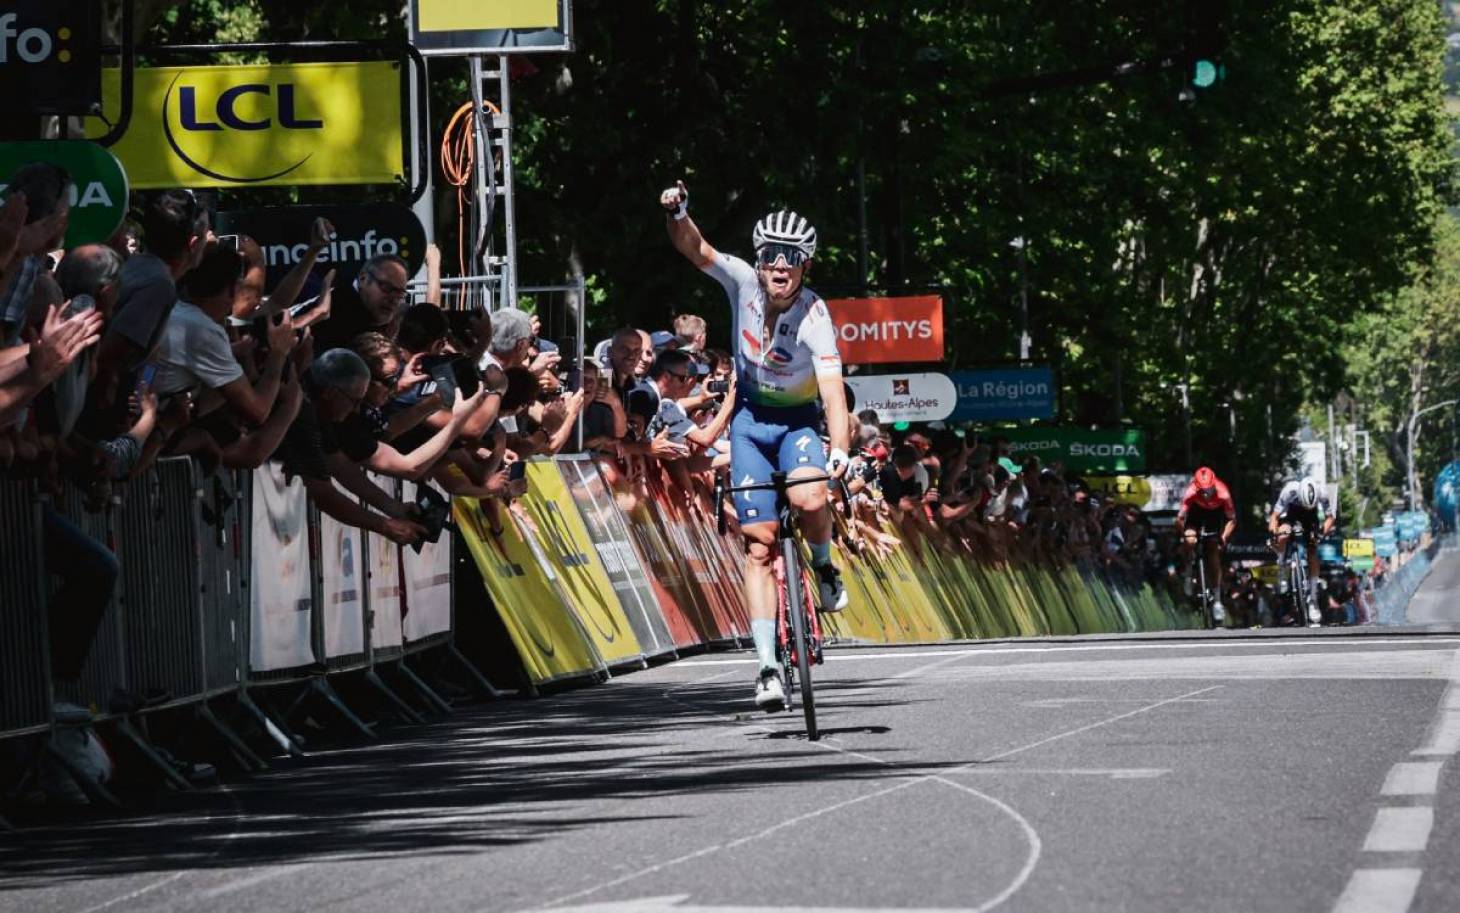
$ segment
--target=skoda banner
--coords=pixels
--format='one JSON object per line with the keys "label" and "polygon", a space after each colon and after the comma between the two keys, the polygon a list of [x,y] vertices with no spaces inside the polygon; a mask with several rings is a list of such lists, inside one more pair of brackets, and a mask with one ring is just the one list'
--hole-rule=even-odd
{"label": "skoda banner", "polygon": [[[136,69],[133,114],[127,130],[111,149],[126,166],[135,188],[200,187],[230,188],[262,186],[397,183],[404,180],[401,104],[402,72],[397,61]],[[119,72],[107,69],[103,79],[104,109],[113,121],[120,112]],[[88,135],[101,136],[109,128],[98,118],[88,119]]]}
{"label": "skoda banner", "polygon": [[950,376],[957,389],[958,403],[948,420],[981,422],[1025,419],[1049,419],[1055,416],[1056,392],[1053,370],[1047,366],[952,372]]}
{"label": "skoda banner", "polygon": [[68,248],[83,244],[106,242],[121,224],[128,207],[129,190],[127,174],[114,156],[104,148],[87,141],[53,141],[0,143],[0,192],[18,168],[34,162],[50,162],[65,169],[73,181],[70,197],[71,209],[64,244]]}
{"label": "skoda banner", "polygon": [[943,374],[890,374],[878,376],[849,375],[844,379],[851,387],[856,397],[855,410],[871,409],[876,410],[880,422],[921,422],[947,419],[957,401],[957,392],[952,381]]}
{"label": "skoda banner", "polygon": [[460,55],[563,51],[572,50],[571,7],[569,0],[410,0],[411,42],[424,54]]}
{"label": "skoda banner", "polygon": [[336,268],[343,279],[357,274],[364,262],[377,255],[388,254],[399,256],[407,263],[407,274],[415,274],[423,262],[426,242],[424,229],[416,215],[408,208],[396,204],[377,203],[356,205],[298,206],[219,212],[215,228],[219,234],[240,234],[254,238],[262,249],[268,272],[268,283],[271,288],[297,265],[308,249],[311,227],[315,219],[324,217],[335,227],[336,236],[320,255],[319,262],[327,268]]}
{"label": "skoda banner", "polygon": [[27,114],[96,114],[101,100],[100,53],[102,3],[92,0],[11,0],[0,7],[0,112]]}
{"label": "skoda banner", "polygon": [[1015,457],[1038,456],[1044,464],[1059,462],[1067,469],[1082,473],[1139,473],[1145,469],[1145,448],[1143,431],[1136,429],[1090,430],[1063,428],[1029,428],[1025,429],[999,430],[996,434],[1010,440]]}

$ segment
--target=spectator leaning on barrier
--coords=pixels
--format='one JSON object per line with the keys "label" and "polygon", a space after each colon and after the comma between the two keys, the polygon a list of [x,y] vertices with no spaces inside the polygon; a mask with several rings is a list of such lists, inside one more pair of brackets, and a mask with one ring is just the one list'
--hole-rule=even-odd
{"label": "spectator leaning on barrier", "polygon": [[[358,464],[373,455],[378,443],[358,426],[347,426],[343,441],[338,427],[356,413],[371,379],[365,362],[349,350],[334,349],[321,354],[310,368],[307,377],[308,398],[273,457],[281,462],[285,474],[300,477],[311,499],[325,513],[343,523],[376,532],[402,544],[416,541],[425,531],[407,518],[407,506],[390,497],[363,477]],[[351,469],[340,484],[367,503],[363,505],[334,486],[331,458],[342,455]]]}
{"label": "spectator leaning on barrier", "polygon": [[112,369],[126,374],[140,364],[156,345],[177,299],[176,282],[199,263],[207,249],[210,233],[207,216],[190,192],[172,190],[156,194],[146,202],[142,221],[146,250],[128,258],[123,267],[115,314],[97,357],[99,374]]}
{"label": "spectator leaning on barrier", "polygon": [[697,370],[698,364],[688,352],[670,349],[659,354],[653,363],[650,376],[659,393],[658,407],[646,430],[651,440],[663,433],[671,443],[691,445],[704,453],[691,459],[688,471],[695,472],[709,469],[712,460],[719,454],[714,450],[734,412],[735,388],[733,379],[723,407],[708,425],[701,427],[691,420],[679,401],[689,394],[700,375]]}
{"label": "spectator leaning on barrier", "polygon": [[384,254],[375,256],[366,261],[357,275],[335,284],[330,317],[316,332],[316,346],[319,351],[346,347],[362,333],[374,331],[393,337],[395,333],[395,324],[407,295],[408,272],[405,262],[395,255]]}
{"label": "spectator leaning on barrier", "polygon": [[216,247],[209,250],[186,278],[186,299],[177,303],[168,318],[154,357],[157,368],[153,386],[160,398],[198,389],[215,391],[239,418],[252,425],[261,425],[268,417],[277,399],[286,364],[298,341],[291,317],[287,314],[268,322],[263,368],[257,381],[250,383],[235,355],[224,324],[231,311],[244,267],[244,259],[234,251]]}

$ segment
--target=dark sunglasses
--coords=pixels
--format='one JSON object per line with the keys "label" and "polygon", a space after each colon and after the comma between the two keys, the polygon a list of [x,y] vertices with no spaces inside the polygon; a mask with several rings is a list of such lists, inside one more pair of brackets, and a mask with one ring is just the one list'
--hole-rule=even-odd
{"label": "dark sunglasses", "polygon": [[383,280],[378,274],[370,271],[369,275],[373,282],[379,286],[389,295],[397,297],[404,297],[408,289],[393,284]]}
{"label": "dark sunglasses", "polygon": [[393,388],[397,385],[405,370],[405,364],[401,363],[393,374],[388,376],[372,375],[373,382],[386,387]]}
{"label": "dark sunglasses", "polygon": [[758,266],[764,268],[772,267],[783,257],[789,269],[798,267],[806,262],[807,258],[804,252],[798,248],[790,245],[773,243],[762,246],[756,253]]}

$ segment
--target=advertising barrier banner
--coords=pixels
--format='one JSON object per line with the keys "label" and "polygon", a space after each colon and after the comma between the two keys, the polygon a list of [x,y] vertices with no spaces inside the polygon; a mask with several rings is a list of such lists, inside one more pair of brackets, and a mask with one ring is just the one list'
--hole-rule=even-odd
{"label": "advertising barrier banner", "polygon": [[[405,614],[403,621],[403,636],[408,643],[452,631],[452,536],[448,530],[443,532],[436,543],[422,542],[419,552],[413,546],[401,550],[406,581]],[[406,480],[402,499],[407,503],[416,503],[417,484]],[[444,500],[446,495],[437,488]]]}
{"label": "advertising barrier banner", "polygon": [[217,234],[242,234],[254,238],[261,247],[266,265],[268,287],[274,287],[301,261],[307,251],[313,223],[319,218],[326,218],[336,230],[336,236],[318,257],[319,271],[335,268],[341,280],[349,281],[357,276],[366,261],[378,255],[396,255],[406,263],[407,275],[415,275],[423,263],[426,246],[425,231],[415,213],[407,207],[391,203],[293,206],[219,212],[216,217],[215,230]]}
{"label": "advertising barrier banner", "polygon": [[121,224],[129,204],[129,187],[127,175],[120,163],[109,151],[94,143],[82,140],[50,140],[28,142],[0,143],[0,193],[4,190],[14,172],[24,165],[39,162],[53,163],[65,169],[74,182],[70,192],[68,225],[63,244],[68,248],[85,244],[107,242]]}
{"label": "advertising barrier banner", "polygon": [[1147,513],[1172,512],[1179,511],[1181,500],[1190,481],[1190,476],[1183,474],[1139,475],[1086,476],[1085,480],[1092,491],[1104,499],[1136,507]]}
{"label": "advertising barrier banner", "polygon": [[947,420],[983,422],[1028,419],[1049,419],[1055,416],[1057,393],[1053,370],[1048,366],[952,372],[949,376],[956,388],[957,401],[954,410],[947,416]]}
{"label": "advertising barrier banner", "polygon": [[1375,544],[1373,539],[1363,538],[1352,538],[1343,540],[1343,555],[1347,558],[1372,558],[1375,553]]}
{"label": "advertising barrier banner", "polygon": [[1031,455],[1039,457],[1044,464],[1058,462],[1071,471],[1112,474],[1141,473],[1145,468],[1145,447],[1143,430],[1135,429],[1088,430],[1067,428],[1022,428],[998,430],[996,434],[1009,440],[1016,459]]}
{"label": "advertising barrier banner", "polygon": [[323,643],[327,659],[363,654],[365,650],[364,613],[365,586],[363,552],[363,531],[341,523],[322,513],[320,519],[322,598]]}
{"label": "advertising barrier banner", "polygon": [[574,609],[601,657],[610,667],[643,661],[645,655],[592,541],[582,518],[557,469],[551,461],[535,461],[528,465],[528,495],[519,501],[557,575],[559,586],[568,605]]}
{"label": "advertising barrier banner", "polygon": [[412,42],[424,55],[500,54],[573,50],[570,0],[411,0],[410,20]]}
{"label": "advertising barrier banner", "polygon": [[287,482],[279,464],[270,462],[253,471],[252,500],[250,670],[258,673],[307,666],[316,662],[311,635],[312,586],[307,523],[307,499],[301,482]]}
{"label": "advertising barrier banner", "polygon": [[[147,68],[135,69],[133,114],[125,134],[111,149],[126,167],[134,189],[397,183],[404,180],[401,104],[402,73],[398,61]],[[112,68],[102,74],[106,116],[114,122],[120,111],[120,74]],[[88,137],[104,136],[109,127],[97,117],[87,121]]]}
{"label": "advertising barrier banner", "polygon": [[856,410],[875,409],[882,423],[935,421],[949,418],[958,400],[958,393],[952,381],[946,375],[931,373],[919,374],[895,374],[875,376],[849,375],[844,379],[856,396]]}
{"label": "advertising barrier banner", "polygon": [[97,113],[101,98],[101,21],[103,5],[95,0],[11,0],[0,10],[0,111],[13,114],[80,115]]}
{"label": "advertising barrier banner", "polygon": [[595,548],[640,645],[648,656],[658,656],[674,652],[675,647],[648,580],[648,575],[629,537],[622,518],[591,456],[557,457],[555,463],[584,523],[586,531]]}
{"label": "advertising barrier banner", "polygon": [[826,303],[838,334],[839,347],[844,363],[848,365],[939,362],[944,358],[943,304],[940,296],[915,296],[891,298],[832,299]]}
{"label": "advertising barrier banner", "polygon": [[[455,498],[452,502],[453,517],[476,564],[494,607],[507,629],[530,680],[537,685],[602,673],[606,668],[573,610],[566,606],[556,585],[557,577],[550,564],[529,543],[524,524],[513,511],[470,498]],[[496,525],[487,513],[496,513]]]}
{"label": "advertising barrier banner", "polygon": [[[375,533],[367,533],[367,578],[369,586],[370,645],[373,650],[401,647],[403,643],[401,570],[400,547],[387,538]],[[397,480],[372,473],[366,473],[371,482],[395,498]]]}

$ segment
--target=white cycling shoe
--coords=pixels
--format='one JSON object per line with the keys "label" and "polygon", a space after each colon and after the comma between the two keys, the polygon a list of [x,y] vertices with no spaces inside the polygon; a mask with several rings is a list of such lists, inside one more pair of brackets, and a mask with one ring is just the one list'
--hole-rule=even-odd
{"label": "white cycling shoe", "polygon": [[755,693],[755,703],[758,708],[767,712],[779,712],[785,709],[785,696],[781,681],[777,672],[773,670],[763,670],[756,684]]}

